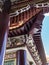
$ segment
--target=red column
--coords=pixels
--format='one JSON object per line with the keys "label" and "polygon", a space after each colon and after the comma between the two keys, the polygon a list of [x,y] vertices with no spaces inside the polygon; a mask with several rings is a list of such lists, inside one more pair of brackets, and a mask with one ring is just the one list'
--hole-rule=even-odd
{"label": "red column", "polygon": [[5,0],[4,5],[2,11],[1,13],[0,11],[0,65],[3,65],[4,61],[3,63],[5,54],[7,39],[8,31],[9,26],[8,26],[10,18],[9,20],[9,13],[11,4],[9,3],[11,3],[10,0]]}
{"label": "red column", "polygon": [[3,13],[1,14],[0,15],[0,65],[3,65],[3,62],[5,53],[7,40],[8,29],[9,25],[8,27],[9,21],[9,15],[7,13]]}
{"label": "red column", "polygon": [[15,65],[27,65],[26,62],[26,50],[19,50],[16,52],[16,56],[17,62],[16,61],[17,64]]}

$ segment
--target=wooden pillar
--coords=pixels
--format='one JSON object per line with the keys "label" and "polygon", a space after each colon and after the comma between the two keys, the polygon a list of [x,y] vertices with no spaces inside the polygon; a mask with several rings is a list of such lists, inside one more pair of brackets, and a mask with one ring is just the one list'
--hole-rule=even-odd
{"label": "wooden pillar", "polygon": [[5,53],[7,40],[8,31],[9,25],[8,27],[9,21],[9,15],[6,13],[1,13],[0,16],[0,65],[3,65],[3,62]]}
{"label": "wooden pillar", "polygon": [[7,39],[8,35],[8,31],[9,25],[8,26],[9,22],[10,18],[9,19],[9,14],[11,5],[11,1],[9,0],[5,0],[3,7],[2,12],[0,12],[0,65],[4,65],[4,61],[3,63],[5,54]]}
{"label": "wooden pillar", "polygon": [[27,65],[26,62],[26,50],[19,50],[16,52],[16,56],[17,62],[16,61],[17,64],[15,65]]}

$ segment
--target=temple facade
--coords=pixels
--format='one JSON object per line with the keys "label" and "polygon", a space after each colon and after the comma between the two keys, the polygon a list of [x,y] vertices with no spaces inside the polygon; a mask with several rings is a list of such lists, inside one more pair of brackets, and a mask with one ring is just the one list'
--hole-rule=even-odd
{"label": "temple facade", "polygon": [[12,5],[10,15],[9,13],[10,17],[10,23],[8,24],[10,24],[9,28],[8,39],[6,47],[6,53],[4,63],[4,65],[46,65],[46,58],[43,45],[42,41],[41,36],[42,22],[44,18],[44,14],[43,16],[44,13],[49,11],[49,8],[45,7],[47,8],[44,7],[45,8],[40,7],[42,8],[35,7],[37,6],[34,7],[33,3],[35,3],[31,0],[23,0],[25,1],[21,0],[23,1],[15,1],[13,2],[12,0]]}

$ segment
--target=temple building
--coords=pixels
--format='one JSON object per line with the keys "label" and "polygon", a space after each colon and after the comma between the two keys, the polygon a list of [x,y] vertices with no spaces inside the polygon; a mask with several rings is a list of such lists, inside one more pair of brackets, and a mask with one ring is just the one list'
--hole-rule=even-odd
{"label": "temple building", "polygon": [[[49,8],[47,7],[45,7],[45,6],[49,5],[47,3],[41,4],[40,5],[36,3],[39,3],[46,2],[46,0],[11,0],[12,4],[11,11],[9,15],[10,15],[10,24],[9,28],[8,39],[6,47],[6,53],[4,63],[4,65],[46,65],[46,58],[43,45],[42,41],[41,36],[42,22],[44,18],[44,13],[48,12],[49,10]],[[43,5],[44,7],[42,7]]]}

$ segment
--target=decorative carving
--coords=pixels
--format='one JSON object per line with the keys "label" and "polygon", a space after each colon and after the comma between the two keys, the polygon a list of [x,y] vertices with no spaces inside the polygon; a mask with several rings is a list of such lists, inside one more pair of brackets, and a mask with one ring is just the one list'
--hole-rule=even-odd
{"label": "decorative carving", "polygon": [[[17,37],[11,37],[11,38],[9,38],[11,43],[9,43],[9,47],[11,47],[12,46],[13,47],[13,46],[18,46],[23,44],[27,44],[27,45],[33,57],[33,56],[35,61],[39,61],[37,63],[41,63],[41,60],[38,51],[35,44],[34,43],[33,37],[32,34],[29,34],[30,35],[26,34],[26,35],[17,36]],[[7,46],[8,46],[8,43]],[[39,62],[40,61],[40,62]]]}
{"label": "decorative carving", "polygon": [[5,55],[5,60],[9,59],[16,58],[16,53],[10,53]]}
{"label": "decorative carving", "polygon": [[8,38],[7,47],[12,47],[21,45],[25,43],[25,38],[23,34],[22,36],[20,36]]}

